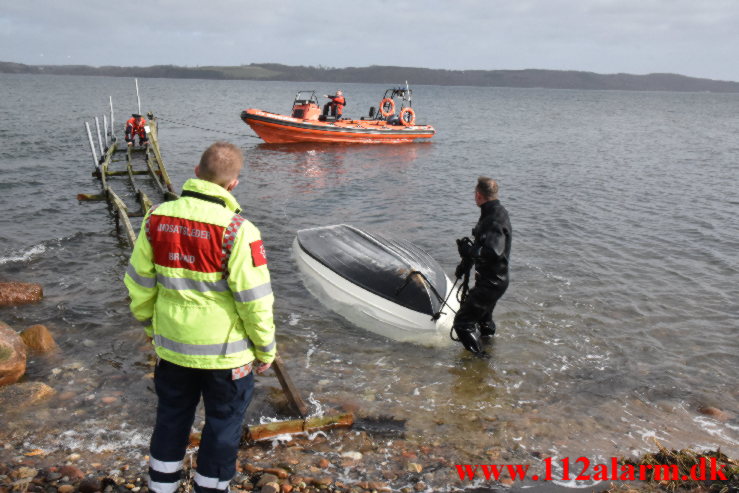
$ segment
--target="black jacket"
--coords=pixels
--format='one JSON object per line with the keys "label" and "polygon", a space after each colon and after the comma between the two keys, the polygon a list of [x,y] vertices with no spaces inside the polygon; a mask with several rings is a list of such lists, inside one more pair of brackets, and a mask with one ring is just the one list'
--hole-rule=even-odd
{"label": "black jacket", "polygon": [[476,271],[481,277],[492,280],[498,279],[503,282],[508,283],[508,272],[512,235],[512,229],[507,210],[502,205],[499,200],[493,200],[485,203],[481,206],[481,215],[478,222],[471,232],[474,237],[472,255]]}

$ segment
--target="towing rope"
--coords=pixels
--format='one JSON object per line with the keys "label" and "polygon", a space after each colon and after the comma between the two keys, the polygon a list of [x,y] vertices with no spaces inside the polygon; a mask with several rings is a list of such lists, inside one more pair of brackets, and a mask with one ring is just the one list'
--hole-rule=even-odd
{"label": "towing rope", "polygon": [[261,140],[259,137],[247,134],[230,132],[202,127],[186,123],[167,119],[157,115],[156,119],[163,121],[197,129],[212,132],[243,137],[247,137],[259,140]]}

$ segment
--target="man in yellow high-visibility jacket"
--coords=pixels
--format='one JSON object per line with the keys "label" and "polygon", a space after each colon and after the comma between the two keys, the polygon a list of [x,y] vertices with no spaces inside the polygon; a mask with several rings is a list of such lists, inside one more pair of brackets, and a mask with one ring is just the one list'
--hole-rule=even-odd
{"label": "man in yellow high-visibility jacket", "polygon": [[227,491],[233,477],[244,415],[253,394],[254,380],[251,370],[261,373],[268,369],[277,354],[272,307],[274,301],[263,243],[258,229],[240,215],[239,205],[230,192],[238,185],[243,158],[240,148],[225,142],[216,142],[205,151],[195,171],[197,178],[188,180],[179,199],[152,208],[145,217],[124,280],[130,294],[132,315],[147,324],[146,333],[152,340],[159,359],[155,372],[155,386],[158,397],[157,418],[151,442],[149,489],[159,493],[174,493],[179,485],[186,448],[197,405],[202,394],[205,408],[205,420],[194,479],[195,492]]}

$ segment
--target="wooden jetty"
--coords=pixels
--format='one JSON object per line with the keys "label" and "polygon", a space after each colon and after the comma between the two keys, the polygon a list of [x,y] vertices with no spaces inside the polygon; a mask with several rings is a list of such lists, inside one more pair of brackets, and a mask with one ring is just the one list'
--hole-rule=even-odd
{"label": "wooden jetty", "polygon": [[[113,130],[113,111],[111,102],[111,129],[108,133],[107,116],[104,117],[105,139],[101,138],[99,119],[95,118],[100,156],[99,158],[89,123],[85,121],[85,126],[95,167],[93,175],[100,179],[102,194],[77,194],[79,201],[106,201],[116,220],[116,226],[119,231],[122,225],[126,237],[132,247],[135,242],[137,234],[130,221],[130,217],[143,217],[153,203],[136,181],[138,175],[148,175],[159,192],[161,201],[177,199],[177,197],[163,161],[159,145],[156,117],[150,112],[146,115],[148,119],[145,129],[148,139],[148,145],[141,147],[128,146],[124,141],[121,146]],[[113,177],[127,176],[130,186],[135,194],[138,210],[128,206],[120,194],[115,192],[111,185]],[[120,162],[125,162],[123,170],[114,164]],[[124,153],[126,159],[116,159]]]}

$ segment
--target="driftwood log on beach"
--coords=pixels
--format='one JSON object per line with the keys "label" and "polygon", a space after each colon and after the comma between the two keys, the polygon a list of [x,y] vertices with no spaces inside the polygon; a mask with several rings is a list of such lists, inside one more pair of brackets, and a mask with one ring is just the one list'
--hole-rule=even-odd
{"label": "driftwood log on beach", "polygon": [[338,415],[334,415],[269,423],[260,425],[250,426],[244,437],[247,441],[258,441],[274,437],[279,435],[305,433],[310,433],[337,428],[347,428],[352,426],[354,421],[353,414],[349,413]]}
{"label": "driftwood log on beach", "polygon": [[36,302],[41,300],[43,296],[43,290],[41,284],[16,282],[0,282],[0,306],[8,306],[24,304]]}

